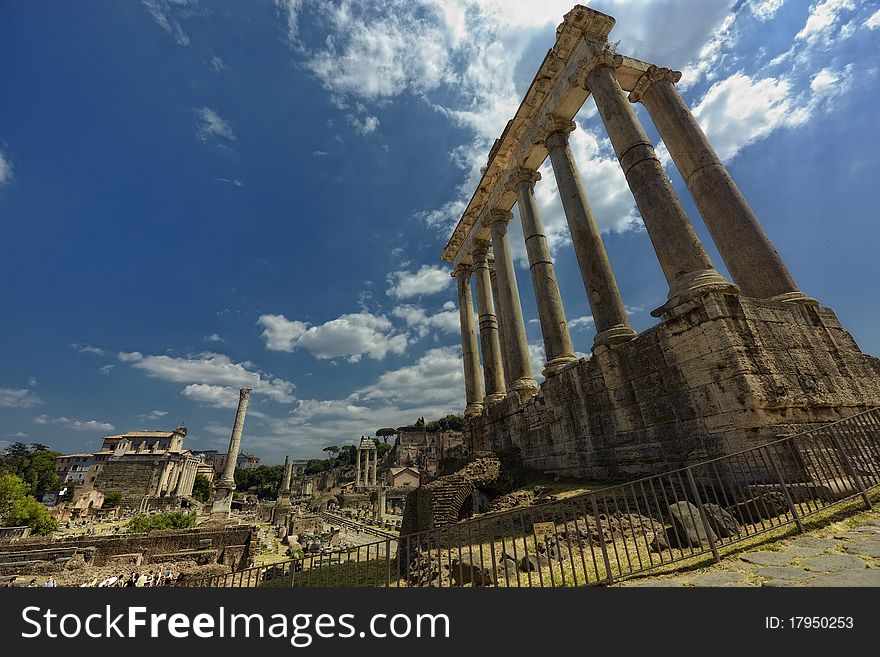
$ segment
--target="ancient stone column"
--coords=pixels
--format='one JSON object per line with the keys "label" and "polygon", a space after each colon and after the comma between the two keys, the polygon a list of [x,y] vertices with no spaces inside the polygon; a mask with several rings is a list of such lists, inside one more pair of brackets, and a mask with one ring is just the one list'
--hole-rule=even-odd
{"label": "ancient stone column", "polygon": [[359,444],[356,450],[356,476],[355,487],[360,489],[361,483],[361,449]]}
{"label": "ancient stone column", "polygon": [[668,308],[714,290],[735,291],[735,287],[719,275],[693,229],[647,136],[615,77],[614,67],[620,65],[622,57],[606,51],[595,55],[588,66],[585,85],[594,97],[601,117],[642,217],[662,269],[669,285],[668,304],[652,313],[658,315]]}
{"label": "ancient stone column", "polygon": [[716,153],[699,124],[675,86],[682,74],[678,71],[651,66],[628,97],[630,101],[644,104],[692,196],[733,279],[743,295],[785,301],[811,301],[799,288],[765,232],[759,220]]}
{"label": "ancient stone column", "polygon": [[363,486],[368,488],[369,484],[369,472],[370,452],[368,449],[364,449],[364,459],[365,457],[363,480]]}
{"label": "ancient stone column", "polygon": [[185,479],[183,469],[179,464],[176,483],[175,494],[177,497],[185,495]]}
{"label": "ancient stone column", "polygon": [[290,479],[291,481],[290,471],[289,456],[285,456],[285,461],[283,467],[283,473],[280,487],[279,492],[279,496],[283,496],[286,492],[289,496],[290,488]]}
{"label": "ancient stone column", "polygon": [[240,391],[240,396],[224,468],[220,481],[217,485],[213,502],[211,515],[215,518],[228,517],[235,488],[234,474],[239,453],[242,433],[251,389],[243,387]]}
{"label": "ancient stone column", "polygon": [[512,212],[493,209],[490,213],[490,226],[495,262],[498,292],[497,297],[500,315],[505,334],[505,343],[501,345],[509,362],[507,391],[516,391],[522,398],[534,395],[539,389],[532,373],[526,335],[519,294],[506,226],[513,217]]}
{"label": "ancient stone column", "polygon": [[377,472],[378,450],[374,448],[373,453],[372,465],[371,476],[371,485],[375,487],[377,482]]}
{"label": "ancient stone column", "polygon": [[483,369],[486,392],[484,403],[492,403],[504,399],[506,391],[500,344],[488,262],[489,243],[480,241],[473,253],[479,320],[480,344],[482,353]]}
{"label": "ancient stone column", "polygon": [[570,335],[550,253],[534,194],[534,185],[541,177],[535,170],[519,168],[509,182],[509,187],[515,191],[521,220],[545,348],[546,361],[542,374],[549,378],[576,359]]}
{"label": "ancient stone column", "polygon": [[572,121],[555,121],[549,126],[545,144],[548,150],[562,203],[582,277],[596,330],[593,346],[618,344],[632,339],[636,334],[630,325],[620,293],[595,218],[589,205],[573,155],[568,142],[568,134],[576,127]]}
{"label": "ancient stone column", "polygon": [[[500,312],[496,314],[499,343],[504,375],[505,388],[508,389],[511,383],[510,376],[510,365],[508,359],[508,354],[505,330]],[[488,253],[488,262],[492,297],[495,301],[499,298],[498,293],[497,274],[495,267],[494,254]]]}
{"label": "ancient stone column", "polygon": [[467,407],[464,412],[465,416],[475,416],[481,414],[483,407],[482,401],[484,395],[482,375],[479,361],[476,329],[474,317],[470,276],[471,272],[469,266],[460,265],[453,271],[457,281],[461,331],[462,351]]}

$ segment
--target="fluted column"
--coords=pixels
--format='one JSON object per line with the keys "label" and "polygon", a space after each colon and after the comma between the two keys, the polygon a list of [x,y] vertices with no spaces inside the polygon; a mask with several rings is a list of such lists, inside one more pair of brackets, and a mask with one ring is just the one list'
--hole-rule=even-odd
{"label": "fluted column", "polygon": [[179,463],[178,465],[178,471],[177,478],[175,484],[175,496],[183,496],[185,491],[183,472]]}
{"label": "fluted column", "polygon": [[488,261],[489,243],[480,241],[473,253],[474,273],[476,284],[479,329],[484,378],[486,389],[485,403],[499,401],[505,397],[506,390],[502,363],[497,320],[495,310]]}
{"label": "fluted column", "polygon": [[530,169],[518,169],[509,182],[509,186],[515,191],[521,220],[545,348],[546,362],[542,373],[547,378],[557,373],[568,364],[576,359],[570,335],[550,253],[534,194],[534,185],[540,178],[540,174]]}
{"label": "fluted column", "polygon": [[361,449],[358,444],[356,451],[356,478],[355,487],[360,489],[361,483]]}
{"label": "fluted column", "polygon": [[[496,314],[499,344],[504,375],[505,388],[509,389],[511,384],[510,373],[510,364],[508,358],[508,354],[505,328],[503,322],[503,318],[500,311]],[[493,300],[498,300],[499,296],[497,280],[497,273],[495,267],[494,255],[490,252],[487,257],[490,279],[491,292]]]}
{"label": "fluted column", "polygon": [[465,416],[472,416],[479,415],[483,408],[482,400],[484,395],[482,374],[480,368],[477,341],[476,325],[474,317],[470,274],[470,268],[460,264],[453,273],[457,280],[460,317],[463,364],[467,405],[464,412]]}
{"label": "fluted column", "polygon": [[658,315],[670,307],[713,290],[736,291],[735,287],[718,274],[688,219],[656,154],[652,145],[616,79],[613,68],[622,62],[620,55],[604,52],[595,55],[589,66],[585,84],[594,97],[601,117],[642,217],[662,269],[669,285],[668,303],[651,314]]}
{"label": "fluted column", "polygon": [[587,199],[567,136],[575,127],[572,121],[560,121],[551,125],[545,141],[549,154],[582,277],[596,330],[593,346],[617,344],[632,339],[636,334],[630,325],[614,274],[595,219]]}
{"label": "fluted column", "polygon": [[642,102],[647,109],[674,162],[679,170],[732,277],[743,295],[787,301],[813,301],[800,291],[783,261],[763,229],[762,225],[711,145],[696,119],[674,85],[682,77],[679,71],[651,66],[628,97],[631,102]]}
{"label": "fluted column", "polygon": [[373,454],[371,474],[371,485],[375,487],[377,482],[377,469],[378,453],[378,449],[372,450]]}
{"label": "fluted column", "polygon": [[505,343],[501,346],[506,353],[509,364],[507,389],[523,396],[531,396],[539,390],[532,373],[527,341],[518,288],[509,242],[507,227],[513,216],[511,212],[493,209],[490,214],[490,225],[496,270],[498,293],[497,297],[501,320],[505,334]]}

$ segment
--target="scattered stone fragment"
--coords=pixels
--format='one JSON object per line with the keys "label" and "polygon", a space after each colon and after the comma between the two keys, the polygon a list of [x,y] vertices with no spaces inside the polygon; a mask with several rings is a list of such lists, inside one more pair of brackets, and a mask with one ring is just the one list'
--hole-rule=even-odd
{"label": "scattered stone fragment", "polygon": [[806,585],[812,587],[880,587],[880,569],[868,569],[854,570],[850,569],[816,577],[807,581]]}
{"label": "scattered stone fragment", "polygon": [[703,504],[703,509],[706,515],[707,522],[716,535],[723,538],[731,537],[739,535],[740,531],[739,524],[735,518],[723,508],[716,504]]}
{"label": "scattered stone fragment", "polygon": [[668,513],[677,532],[680,541],[688,546],[699,547],[708,545],[710,538],[714,541],[717,537],[713,530],[703,524],[699,509],[688,501],[681,501],[669,506]]}

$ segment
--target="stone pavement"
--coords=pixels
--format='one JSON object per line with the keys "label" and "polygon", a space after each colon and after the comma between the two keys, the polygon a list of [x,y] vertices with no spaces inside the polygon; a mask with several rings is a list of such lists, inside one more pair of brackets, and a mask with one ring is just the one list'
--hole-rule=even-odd
{"label": "stone pavement", "polygon": [[719,563],[706,568],[660,576],[643,578],[622,582],[621,586],[670,586],[674,587],[761,586],[781,587],[880,586],[880,512],[872,512],[868,518],[848,529],[823,528],[803,535],[769,544],[760,549],[727,556]]}

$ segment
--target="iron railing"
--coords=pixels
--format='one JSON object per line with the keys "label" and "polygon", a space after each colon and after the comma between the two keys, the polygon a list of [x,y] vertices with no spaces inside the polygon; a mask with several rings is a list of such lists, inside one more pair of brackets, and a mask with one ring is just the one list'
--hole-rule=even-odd
{"label": "iron railing", "polygon": [[803,532],[803,519],[858,496],[870,508],[868,492],[880,485],[880,409],[874,409],[832,424],[687,467],[539,505],[479,516],[447,527],[374,542],[328,554],[311,556],[182,583],[186,586],[262,587],[267,586],[395,587],[454,586],[571,586],[605,584],[707,554],[718,560],[720,549],[793,523]]}

